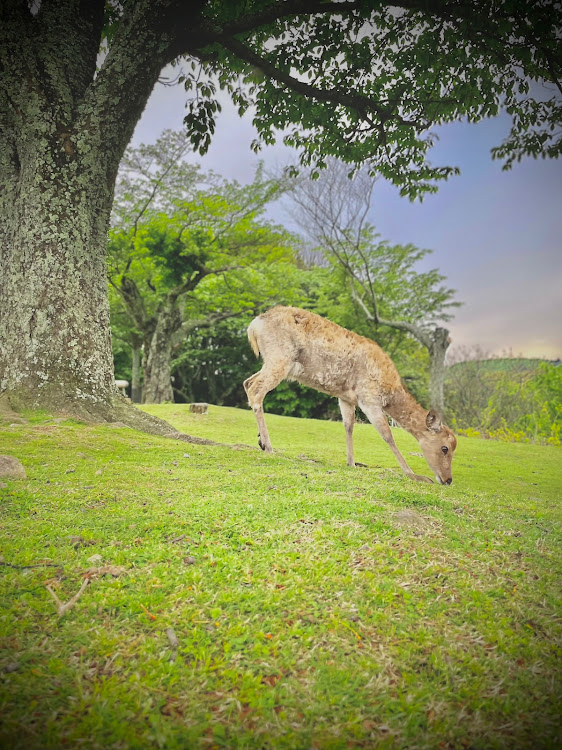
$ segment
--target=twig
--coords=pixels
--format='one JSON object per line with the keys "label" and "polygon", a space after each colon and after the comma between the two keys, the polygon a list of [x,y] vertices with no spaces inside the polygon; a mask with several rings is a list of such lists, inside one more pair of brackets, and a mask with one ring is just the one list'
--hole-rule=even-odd
{"label": "twig", "polygon": [[177,543],[182,540],[185,539],[186,535],[187,534],[183,534],[179,536],[172,539],[168,540],[170,544]]}
{"label": "twig", "polygon": [[67,602],[63,604],[58,597],[55,591],[47,584],[46,589],[52,597],[57,608],[57,613],[59,618],[63,616],[67,612],[74,606],[83,592],[90,582],[90,578],[85,578],[79,591]]}
{"label": "twig", "polygon": [[63,566],[61,564],[52,562],[46,562],[34,564],[26,565],[21,565],[9,563],[4,561],[0,561],[0,566],[4,566],[16,569],[26,569],[33,568],[50,566],[51,567],[58,567],[62,568]]}
{"label": "twig", "polygon": [[141,603],[140,606],[150,620],[156,620],[157,618],[157,616],[153,614]]}
{"label": "twig", "polygon": [[174,630],[170,627],[165,631],[172,649],[172,653],[170,659],[171,663],[175,661],[177,656],[177,650],[179,646],[179,642]]}

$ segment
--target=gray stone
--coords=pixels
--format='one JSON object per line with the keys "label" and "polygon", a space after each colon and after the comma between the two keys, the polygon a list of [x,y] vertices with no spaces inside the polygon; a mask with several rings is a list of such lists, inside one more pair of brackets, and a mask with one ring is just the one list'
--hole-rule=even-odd
{"label": "gray stone", "polygon": [[26,472],[21,462],[16,457],[5,455],[0,455],[0,477],[15,479],[26,479]]}
{"label": "gray stone", "polygon": [[410,509],[405,509],[395,513],[393,516],[395,522],[399,525],[409,527],[425,528],[428,524],[427,520],[415,511]]}
{"label": "gray stone", "polygon": [[208,412],[208,403],[191,403],[189,409],[190,413],[207,414]]}

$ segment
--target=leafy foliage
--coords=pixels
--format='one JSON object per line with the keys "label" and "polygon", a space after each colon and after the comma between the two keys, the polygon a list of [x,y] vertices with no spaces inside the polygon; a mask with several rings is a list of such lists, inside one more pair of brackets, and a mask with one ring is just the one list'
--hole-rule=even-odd
{"label": "leafy foliage", "polygon": [[562,426],[562,368],[549,362],[528,360],[486,360],[472,359],[449,368],[446,382],[448,410],[452,424],[460,431],[473,435],[477,434],[498,439],[560,445]]}
{"label": "leafy foliage", "polygon": [[[509,137],[492,153],[505,161],[505,169],[525,155],[557,157],[562,152],[560,91],[562,63],[558,38],[562,24],[559,4],[552,2],[534,3],[507,0],[477,4],[412,2],[405,9],[378,2],[313,3],[293,2],[283,6],[265,1],[239,5],[209,3],[203,12],[212,30],[204,55],[195,56],[182,81],[193,94],[185,121],[193,145],[203,154],[208,148],[220,107],[217,97],[218,88],[228,91],[241,114],[251,109],[258,134],[253,149],[275,142],[277,132],[284,132],[284,142],[301,150],[301,164],[321,169],[330,155],[355,165],[364,163],[399,187],[402,194],[412,198],[435,190],[438,182],[457,172],[455,167],[432,165],[426,157],[435,139],[431,127],[464,118],[473,121],[497,115],[503,107],[514,119]],[[530,83],[546,80],[558,87],[537,96],[530,93]]]}
{"label": "leafy foliage", "polygon": [[263,219],[264,206],[280,193],[280,181],[265,180],[260,167],[252,184],[244,186],[223,180],[215,175],[203,175],[180,160],[186,143],[185,136],[167,131],[154,146],[131,150],[126,160],[124,176],[120,181],[109,245],[110,282],[114,291],[111,297],[113,318],[128,318],[128,327],[121,322],[120,337],[127,336],[132,347],[144,346],[146,383],[145,396],[152,400],[171,399],[170,374],[172,352],[194,328],[209,326],[228,317],[285,299],[299,283],[291,234]]}

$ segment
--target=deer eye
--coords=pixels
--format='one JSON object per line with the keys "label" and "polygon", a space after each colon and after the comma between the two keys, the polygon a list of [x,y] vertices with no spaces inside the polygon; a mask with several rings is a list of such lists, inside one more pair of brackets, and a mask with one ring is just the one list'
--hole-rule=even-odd
{"label": "deer eye", "polygon": [[448,448],[447,446],[442,446],[441,449],[443,453],[444,454],[446,455],[447,454],[449,449]]}

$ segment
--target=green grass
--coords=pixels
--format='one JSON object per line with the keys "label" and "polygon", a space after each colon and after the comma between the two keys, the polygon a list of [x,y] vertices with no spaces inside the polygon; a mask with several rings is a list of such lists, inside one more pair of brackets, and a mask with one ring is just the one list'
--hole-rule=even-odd
{"label": "green grass", "polygon": [[[342,424],[267,416],[276,453],[270,457],[253,448],[199,446],[140,434],[127,429],[52,422],[41,414],[23,425],[0,424],[0,453],[20,457],[29,476],[0,490],[0,746],[8,748],[341,748],[554,748],[560,744],[560,499],[562,449],[460,438],[451,487],[413,483],[402,475],[390,452],[368,424],[356,427],[356,458],[370,468],[347,468]],[[190,415],[184,405],[147,407],[188,433],[232,444],[257,442],[252,412],[211,406],[209,415]],[[46,581],[65,603],[79,590],[86,569],[102,565],[123,567],[121,576],[95,575],[73,608],[59,619]],[[395,438],[416,472],[429,473],[416,442],[399,429]],[[179,643],[174,649],[166,632],[171,628]]]}

